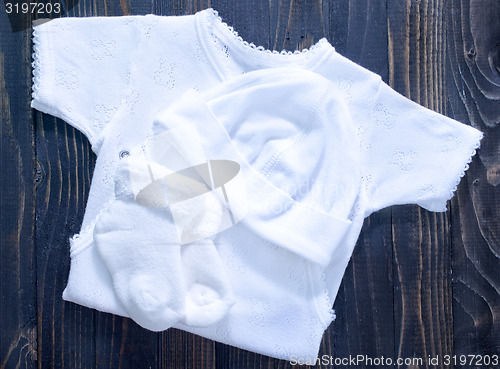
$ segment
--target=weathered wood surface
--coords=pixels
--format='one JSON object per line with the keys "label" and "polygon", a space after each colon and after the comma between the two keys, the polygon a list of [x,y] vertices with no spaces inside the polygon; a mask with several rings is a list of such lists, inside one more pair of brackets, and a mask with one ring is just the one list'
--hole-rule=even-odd
{"label": "weathered wood surface", "polygon": [[[500,3],[495,0],[354,0],[348,1],[234,0],[194,1],[82,0],[69,12],[71,16],[146,14],[178,15],[192,13],[212,5],[248,41],[277,50],[307,47],[326,36],[341,54],[377,73],[396,90],[423,105],[481,129],[485,134],[482,146],[445,214],[430,213],[416,206],[401,206],[383,210],[367,218],[335,303],[337,318],[325,334],[320,354],[341,358],[363,354],[373,358],[423,358],[447,355],[500,354],[500,132]],[[141,328],[132,321],[64,302],[61,297],[69,269],[68,237],[79,230],[96,160],[85,137],[62,121],[30,109],[31,63],[30,31],[11,32],[6,14],[0,16],[1,175],[0,196],[0,275],[1,279],[0,320],[0,368],[289,368],[291,364],[221,344],[173,329],[163,333],[152,333]],[[441,362],[436,367],[425,361],[420,365],[403,365],[399,367],[439,368],[454,367]],[[477,366],[456,365],[465,368]]]}

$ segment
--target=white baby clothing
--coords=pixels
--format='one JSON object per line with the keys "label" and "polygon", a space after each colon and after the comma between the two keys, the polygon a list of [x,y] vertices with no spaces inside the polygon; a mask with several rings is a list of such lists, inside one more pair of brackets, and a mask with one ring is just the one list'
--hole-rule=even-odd
{"label": "white baby clothing", "polygon": [[[115,189],[117,200],[98,219],[94,233],[97,246],[105,262],[132,280],[156,274],[148,279],[139,293],[135,282],[133,294],[154,296],[153,301],[145,304],[144,312],[150,313],[152,303],[159,302],[157,325],[151,317],[136,321],[153,330],[166,329],[171,322],[170,305],[161,298],[170,294],[168,287],[154,293],[154,280],[166,278],[159,270],[174,249],[174,261],[178,256],[183,232],[170,231],[170,235],[162,235],[171,223],[163,210],[170,205],[175,224],[179,224],[179,209],[172,206],[188,201],[196,205],[181,217],[193,216],[197,221],[189,224],[189,230],[217,226],[213,241],[220,249],[227,245],[236,245],[251,232],[255,242],[266,245],[270,244],[293,253],[289,258],[325,265],[330,255],[345,235],[350,225],[348,218],[360,189],[361,179],[357,137],[344,101],[333,91],[330,82],[319,75],[299,69],[274,68],[251,72],[235,78],[203,94],[209,99],[208,105],[193,91],[176,101],[154,121],[154,129],[157,133],[121,160],[115,180],[131,185]],[[266,301],[277,315],[284,301],[302,295],[297,291],[277,304],[267,293],[267,287],[259,281],[264,278],[278,286],[281,277],[270,274],[259,279],[249,278],[247,274],[232,273],[230,279],[236,294],[237,305],[229,313],[228,320],[241,321],[246,319],[239,311],[247,306],[243,301],[249,297]],[[335,182],[336,193],[332,193],[328,211],[319,208],[325,179]],[[206,257],[190,267],[192,271],[207,263],[213,268],[212,277],[223,269]],[[179,202],[176,187],[192,189],[189,199]],[[236,229],[224,233],[223,221],[214,222],[214,207],[218,218],[224,219]],[[322,290],[319,296],[303,296],[304,303],[322,302],[324,298]],[[220,202],[205,207],[205,197],[213,191]],[[225,161],[239,167],[238,180],[233,179],[232,167],[216,165]],[[257,285],[261,292],[259,297],[248,294],[249,285]],[[121,275],[118,282],[114,277],[115,291],[128,284]],[[269,259],[269,249],[263,253],[253,252],[254,259]],[[207,246],[197,247],[191,243],[189,247],[205,255]],[[208,287],[203,277],[197,276],[197,284]],[[220,288],[215,290],[208,284],[213,296],[219,295]],[[196,208],[211,217],[198,217]],[[131,209],[142,215],[139,220],[130,213]],[[309,308],[314,319],[316,308],[312,304]],[[219,210],[227,203],[227,216]],[[153,249],[149,250],[151,236],[155,239]],[[122,305],[127,309],[129,302],[121,298]],[[172,175],[182,179],[172,184]],[[130,227],[131,218],[139,225]],[[146,206],[136,210],[138,202]],[[168,284],[177,279],[172,275]],[[129,247],[140,249],[128,252]],[[199,164],[207,161],[208,167]],[[323,284],[320,279],[313,284]],[[338,124],[329,124],[332,119]]]}
{"label": "white baby clothing", "polygon": [[[177,322],[176,327],[222,342],[277,358],[288,359],[293,355],[304,358],[316,358],[323,331],[332,320],[331,308],[364,218],[373,212],[390,205],[414,203],[432,211],[443,211],[481,139],[481,132],[422,107],[401,96],[384,84],[377,75],[344,58],[324,39],[306,52],[283,54],[265,51],[243,42],[210,8],[195,15],[178,17],[138,16],[134,17],[57,19],[34,28],[34,80],[33,107],[63,119],[86,134],[98,157],[81,232],[70,241],[71,270],[63,298],[88,307],[130,317],[115,293],[111,275],[96,248],[93,237],[95,222],[114,197],[114,174],[119,160],[145,139],[158,113],[175,102],[168,114],[196,122],[196,115],[190,116],[190,109],[199,116],[211,116],[207,124],[227,140],[222,147],[230,148],[252,166],[271,174],[264,184],[271,183],[279,205],[284,203],[292,207],[282,225],[299,224],[298,230],[305,230],[303,239],[291,237],[285,229],[268,228],[265,218],[257,218],[245,225],[242,221],[218,234],[236,242],[217,242],[217,249],[231,281],[250,281],[245,284],[233,283],[235,303],[220,323],[200,329]],[[244,79],[233,78],[252,71],[287,66],[313,71],[329,81],[318,83],[332,93],[328,99],[335,109],[324,108],[319,133],[314,126],[291,125],[294,129],[282,131],[291,117],[286,115],[286,101],[254,110],[244,103],[252,100],[252,89],[244,86]],[[354,157],[336,152],[334,131],[351,124],[357,143]],[[313,132],[317,140],[297,157],[285,148],[291,140],[297,146]],[[229,81],[205,95],[178,99],[187,89],[205,91]],[[266,123],[266,116],[259,117],[259,111],[279,111],[272,123]],[[243,122],[251,115],[253,124],[236,124],[237,132],[231,132],[233,122]],[[255,146],[263,148],[263,156],[251,157]],[[344,171],[360,180],[341,181]],[[298,70],[292,79],[308,83]],[[349,170],[357,160],[359,173]],[[231,110],[223,103],[231,98]],[[345,205],[338,201],[345,192]],[[266,197],[270,192],[261,190],[260,196]],[[313,222],[308,213],[318,217]],[[305,207],[320,211],[307,212]],[[258,158],[268,158],[261,164]]]}

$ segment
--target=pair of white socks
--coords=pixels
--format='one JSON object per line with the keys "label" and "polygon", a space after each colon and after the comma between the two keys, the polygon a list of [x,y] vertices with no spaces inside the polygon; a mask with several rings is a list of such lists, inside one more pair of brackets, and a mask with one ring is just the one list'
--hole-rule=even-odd
{"label": "pair of white socks", "polygon": [[[213,242],[214,235],[223,228],[223,203],[212,191],[210,180],[200,175],[200,168],[210,171],[210,161],[206,160],[193,132],[180,132],[184,142],[175,142],[175,132],[171,135],[167,134],[154,136],[141,147],[135,149],[120,160],[115,177],[115,198],[99,218],[95,226],[94,237],[99,252],[112,276],[115,292],[123,307],[138,324],[152,331],[161,331],[167,329],[179,321],[189,326],[202,327],[214,324],[225,316],[234,303],[233,294],[225,269]],[[186,146],[187,152],[178,144]],[[188,167],[197,162],[201,164]]]}

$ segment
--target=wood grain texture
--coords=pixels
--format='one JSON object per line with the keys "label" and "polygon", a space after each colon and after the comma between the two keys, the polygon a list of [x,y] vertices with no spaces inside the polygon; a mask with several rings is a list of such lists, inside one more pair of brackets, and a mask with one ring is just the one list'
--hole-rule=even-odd
{"label": "wood grain texture", "polygon": [[[421,362],[411,363],[416,367],[422,368],[437,367],[441,368],[452,367],[441,362],[436,366],[430,366],[426,358],[453,354],[453,329],[451,275],[451,259],[449,213],[431,213],[416,206],[405,206],[392,208],[392,233],[394,256],[394,312],[395,330],[394,335],[397,357],[425,359]],[[446,10],[441,1],[388,1],[389,84],[397,91],[418,103],[442,114],[449,115],[443,103],[447,92],[443,81],[446,75],[445,54],[446,56],[444,14]]]}
{"label": "wood grain texture", "polygon": [[34,237],[35,208],[34,204],[35,192],[33,178],[33,170],[35,154],[33,141],[34,137],[30,105],[30,35],[28,31],[11,32],[7,16],[3,11],[0,15],[0,146],[1,153],[0,165],[0,368],[35,368],[38,353],[37,349],[36,276],[36,259]]}
{"label": "wood grain texture", "polygon": [[[500,354],[500,251],[499,238],[500,130],[500,67],[500,4],[495,0],[330,0],[249,0],[241,1],[219,0],[81,0],[70,12],[70,16],[145,14],[174,15],[190,14],[211,6],[248,41],[272,49],[303,49],[325,36],[341,54],[378,74],[397,91],[426,107],[477,127],[485,133],[481,149],[460,185],[447,213],[431,213],[415,206],[400,206],[382,210],[366,220],[334,306],[338,318],[324,334],[320,354],[341,358],[352,356],[422,358],[458,354]],[[63,121],[29,109],[31,78],[31,44],[29,31],[10,33],[6,16],[2,13],[0,43],[1,148],[0,237],[1,315],[0,368],[298,368],[289,363],[235,348],[174,329],[159,333],[148,332],[130,320],[62,301],[61,294],[66,284],[69,267],[69,237],[80,229],[96,159],[85,137]],[[434,367],[425,361],[398,366],[402,368],[453,367],[442,363]]]}
{"label": "wood grain texture", "polygon": [[[453,11],[448,14],[447,21],[449,28],[448,39],[451,74],[449,84],[453,94],[450,102],[457,119],[467,122],[483,131],[484,136],[479,154],[474,159],[452,205],[454,218],[453,247],[454,346],[456,354],[475,354],[480,355],[500,353],[500,228],[499,224],[500,206],[500,128],[500,66],[498,41],[500,37],[500,3],[491,1],[480,2],[472,1],[453,1]],[[468,366],[458,365],[464,368]]]}

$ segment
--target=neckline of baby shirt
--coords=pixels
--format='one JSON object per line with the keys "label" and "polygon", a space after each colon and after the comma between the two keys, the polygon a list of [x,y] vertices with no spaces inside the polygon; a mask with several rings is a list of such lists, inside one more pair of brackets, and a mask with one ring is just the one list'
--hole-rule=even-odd
{"label": "neckline of baby shirt", "polygon": [[218,63],[218,58],[222,57],[221,52],[216,46],[216,41],[221,40],[228,53],[235,54],[242,63],[253,62],[252,67],[254,70],[259,69],[276,67],[297,66],[308,70],[312,70],[336,50],[326,38],[322,38],[309,48],[305,48],[301,50],[289,51],[284,50],[280,51],[267,49],[262,46],[257,46],[253,43],[244,40],[233,27],[224,22],[216,10],[212,8],[208,8],[195,14],[197,35],[202,49],[221,81],[223,81],[230,77],[229,71],[223,69],[221,63]]}

